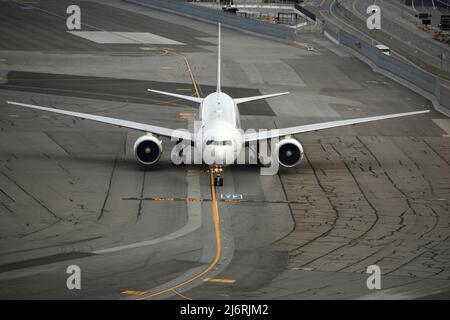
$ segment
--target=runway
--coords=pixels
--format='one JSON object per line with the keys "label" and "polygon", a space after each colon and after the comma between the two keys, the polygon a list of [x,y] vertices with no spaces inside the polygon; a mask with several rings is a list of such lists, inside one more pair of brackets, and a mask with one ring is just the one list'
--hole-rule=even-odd
{"label": "runway", "polygon": [[[0,79],[0,299],[294,299],[425,298],[437,294],[447,298],[450,291],[449,140],[449,119],[434,111],[424,115],[297,135],[307,154],[298,168],[280,170],[276,176],[263,176],[255,166],[226,167],[223,187],[211,188],[209,171],[204,166],[173,166],[170,161],[171,141],[163,140],[164,155],[158,163],[145,169],[136,163],[131,147],[141,133],[92,122],[18,108],[4,102],[10,100],[90,113],[176,128],[191,128],[196,106],[188,102],[147,93],[147,88],[204,96],[215,87],[217,26],[117,1],[40,1],[26,9],[11,1],[0,2]],[[432,108],[430,101],[372,70],[350,54],[319,35],[304,35],[302,42],[315,49],[310,50],[230,30],[222,28],[223,90],[235,97],[290,90],[290,95],[241,106],[243,128],[271,128]],[[96,43],[66,32],[66,7],[73,2],[81,6],[83,30],[109,32],[144,32],[182,43],[178,45]],[[382,290],[367,290],[365,269],[376,263],[382,270]],[[67,266],[78,265],[82,271],[81,290],[67,290]],[[242,194],[242,200],[224,201],[221,194]],[[19,31],[26,14],[26,32]]]}

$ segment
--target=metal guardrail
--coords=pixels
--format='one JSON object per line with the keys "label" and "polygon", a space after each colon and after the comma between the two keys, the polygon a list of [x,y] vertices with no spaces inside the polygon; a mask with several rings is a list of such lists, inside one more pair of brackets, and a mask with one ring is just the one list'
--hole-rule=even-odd
{"label": "metal guardrail", "polygon": [[307,10],[303,7],[301,6],[297,3],[294,4],[295,9],[302,13],[305,16],[311,20],[315,22],[316,20],[316,15],[313,13]]}
{"label": "metal guardrail", "polygon": [[207,7],[194,5],[183,1],[169,0],[124,0],[124,1],[149,7],[172,12],[178,14],[187,16],[204,21],[215,23],[220,22],[227,26],[239,29],[261,35],[287,41],[291,41],[295,39],[295,30],[284,26],[270,24],[264,21],[250,19],[227,12]]}
{"label": "metal guardrail", "polygon": [[450,60],[448,59],[440,60],[438,55],[434,56],[425,56],[422,54],[416,53],[417,50],[413,50],[410,44],[400,39],[400,37],[394,37],[382,29],[380,30],[371,30],[370,34],[363,31],[367,30],[365,21],[359,17],[346,5],[335,6],[335,13],[337,14],[349,22],[352,26],[361,31],[360,35],[365,34],[366,39],[373,39],[387,46],[405,58],[421,68],[444,79],[450,80]]}
{"label": "metal guardrail", "polygon": [[387,71],[396,76],[418,87],[428,93],[434,96],[441,106],[450,112],[450,88],[448,84],[432,74],[425,71],[414,65],[401,61],[393,56],[384,54],[383,52],[371,44],[366,42],[360,38],[345,31],[341,30],[337,33],[335,29],[331,29],[327,26],[325,26],[325,30],[328,34],[337,35],[337,40],[340,44],[353,50],[362,56],[368,59],[378,67],[383,70]]}

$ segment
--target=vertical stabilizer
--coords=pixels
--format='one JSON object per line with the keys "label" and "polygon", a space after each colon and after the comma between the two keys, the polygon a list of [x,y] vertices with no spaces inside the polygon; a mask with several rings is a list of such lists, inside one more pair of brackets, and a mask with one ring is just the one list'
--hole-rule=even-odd
{"label": "vertical stabilizer", "polygon": [[218,51],[217,70],[217,86],[216,90],[217,92],[221,92],[221,23],[219,23],[218,26]]}

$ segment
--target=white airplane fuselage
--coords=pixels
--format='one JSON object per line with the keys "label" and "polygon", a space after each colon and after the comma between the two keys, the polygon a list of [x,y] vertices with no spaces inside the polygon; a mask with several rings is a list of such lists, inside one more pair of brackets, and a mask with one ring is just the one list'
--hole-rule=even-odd
{"label": "white airplane fuselage", "polygon": [[240,127],[240,116],[238,108],[233,99],[228,95],[222,92],[214,92],[205,97],[200,106],[198,117],[201,122],[201,127],[198,135],[196,141],[197,146],[201,146],[204,162],[209,164],[219,166],[233,164],[243,148],[242,137]]}

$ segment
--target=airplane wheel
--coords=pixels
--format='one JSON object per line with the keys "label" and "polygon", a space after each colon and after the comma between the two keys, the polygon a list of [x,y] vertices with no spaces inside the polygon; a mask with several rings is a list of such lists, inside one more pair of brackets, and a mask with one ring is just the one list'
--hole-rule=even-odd
{"label": "airplane wheel", "polygon": [[223,177],[214,177],[214,186],[223,186]]}

